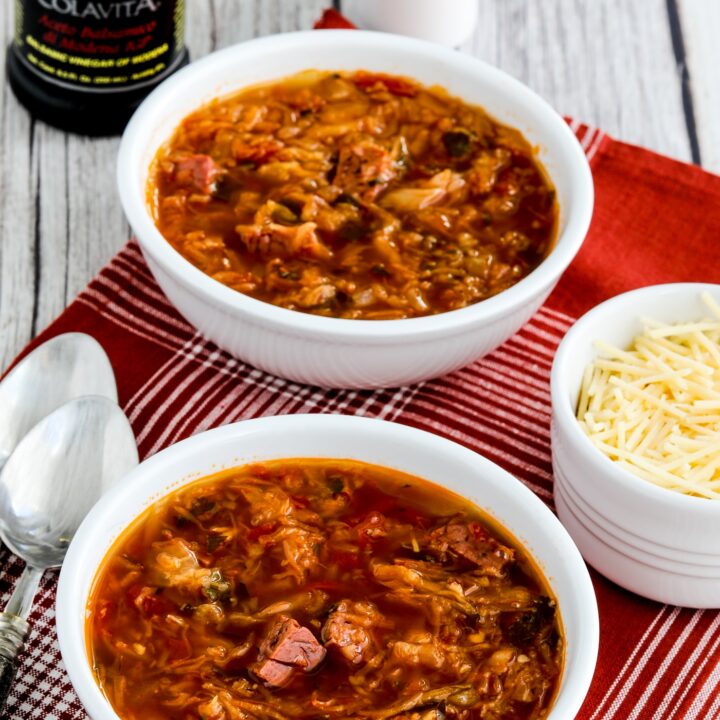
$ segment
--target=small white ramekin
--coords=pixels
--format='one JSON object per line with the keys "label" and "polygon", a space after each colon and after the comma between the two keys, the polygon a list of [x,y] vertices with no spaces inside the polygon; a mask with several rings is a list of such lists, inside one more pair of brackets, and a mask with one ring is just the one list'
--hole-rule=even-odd
{"label": "small white ramekin", "polygon": [[623,587],[651,599],[676,605],[703,608],[720,608],[720,550],[717,543],[720,530],[720,502],[689,496],[657,486],[630,473],[598,450],[580,427],[575,414],[584,368],[597,356],[594,341],[603,340],[621,348],[629,346],[635,336],[642,332],[642,318],[647,317],[670,323],[703,318],[711,314],[699,297],[705,290],[720,302],[720,285],[681,283],[647,287],[614,297],[585,314],[569,331],[558,348],[551,373],[552,421],[552,454],[557,512],[587,561],[600,572]]}
{"label": "small white ramekin", "polygon": [[187,482],[227,467],[271,459],[305,457],[354,459],[393,468],[430,480],[463,496],[478,505],[516,538],[538,563],[557,599],[566,640],[566,657],[560,691],[549,716],[550,720],[571,720],[579,710],[592,679],[598,648],[599,625],[595,595],[585,564],[570,537],[549,509],[526,487],[494,463],[449,440],[402,425],[364,418],[329,415],[297,415],[256,419],[222,427],[189,438],[161,452],[142,463],[96,505],[75,535],[63,566],[58,589],[56,622],[62,657],[74,687],[92,720],[119,720],[97,686],[88,656],[85,629],[87,603],[92,583],[105,556],[116,538],[149,504]]}
{"label": "small white ramekin", "polygon": [[[577,140],[562,118],[544,101],[512,77],[473,58],[430,43],[384,33],[327,30],[276,35],[239,44],[195,62],[163,83],[143,103],[125,130],[118,159],[118,186],[123,207],[155,278],[176,308],[210,340],[234,355],[263,370],[296,381],[330,387],[372,388],[398,386],[436,377],[463,366],[495,348],[514,333],[536,312],[578,251],[586,235],[593,209],[593,185],[588,163]],[[554,249],[538,268],[510,289],[475,305],[435,316],[401,320],[369,321],[328,318],[292,311],[255,300],[217,282],[189,263],[161,236],[148,207],[146,193],[149,167],[160,146],[167,141],[183,118],[202,104],[248,85],[280,78],[309,68],[349,70],[362,69],[410,76],[427,85],[442,85],[452,94],[484,107],[495,118],[520,130],[538,151],[538,157],[555,185],[560,211],[559,235]]]}

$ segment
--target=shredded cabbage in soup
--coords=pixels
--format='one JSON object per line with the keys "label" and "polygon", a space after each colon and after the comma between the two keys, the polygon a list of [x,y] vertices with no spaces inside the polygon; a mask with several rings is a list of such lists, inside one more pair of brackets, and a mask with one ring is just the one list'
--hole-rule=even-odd
{"label": "shredded cabbage in soup", "polygon": [[289,309],[333,317],[377,320],[419,317],[459,309],[504,291],[529,274],[549,253],[555,236],[558,212],[554,191],[527,141],[517,131],[498,123],[480,108],[408,79],[362,72],[339,73],[313,71],[214,101],[186,118],[155,160],[149,192],[158,227],[175,249],[209,276],[241,293]]}
{"label": "shredded cabbage in soup", "polygon": [[122,720],[387,720],[522,720],[544,718],[552,705],[562,668],[564,647],[555,601],[529,557],[501,531],[492,527],[473,505],[436,485],[398,472],[351,461],[285,460],[239,468],[190,484],[154,504],[117,542],[97,577],[88,610],[88,646],[99,685]]}

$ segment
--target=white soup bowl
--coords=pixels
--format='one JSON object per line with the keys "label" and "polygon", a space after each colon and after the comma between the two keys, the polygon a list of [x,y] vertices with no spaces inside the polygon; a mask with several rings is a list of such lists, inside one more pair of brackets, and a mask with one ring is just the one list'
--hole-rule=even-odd
{"label": "white soup bowl", "polygon": [[93,582],[104,559],[116,539],[150,504],[186,483],[228,467],[281,458],[327,458],[352,459],[393,468],[431,481],[472,501],[510,533],[535,560],[557,600],[566,643],[566,656],[559,693],[549,716],[552,720],[572,720],[580,707],[592,679],[598,648],[598,610],[588,571],[576,547],[556,517],[528,488],[492,462],[453,442],[425,432],[397,424],[363,418],[328,415],[294,415],[251,420],[211,430],[178,443],[143,462],[93,508],[75,536],[62,569],[57,596],[57,628],[62,657],[74,687],[92,720],[119,720],[96,683],[89,658],[86,636],[87,608]]}
{"label": "white soup bowl", "polygon": [[[420,40],[366,31],[329,30],[276,35],[239,44],[197,61],[162,83],[141,105],[124,132],[118,160],[118,188],[124,209],[155,279],[181,314],[219,347],[263,370],[295,381],[329,387],[370,388],[400,386],[449,373],[491,351],[516,332],[538,310],[578,251],[589,228],[593,205],[593,184],[586,157],[568,125],[546,102],[512,77],[474,58]],[[246,296],[209,277],[179,254],[157,229],[147,199],[149,168],[160,147],[170,138],[182,119],[205,103],[251,85],[282,78],[307,69],[364,70],[409,76],[427,85],[439,85],[465,101],[483,106],[494,118],[521,131],[534,147],[556,190],[560,213],[557,242],[546,259],[528,276],[502,293],[466,308],[427,317],[398,320],[371,321],[330,318],[288,310]]]}

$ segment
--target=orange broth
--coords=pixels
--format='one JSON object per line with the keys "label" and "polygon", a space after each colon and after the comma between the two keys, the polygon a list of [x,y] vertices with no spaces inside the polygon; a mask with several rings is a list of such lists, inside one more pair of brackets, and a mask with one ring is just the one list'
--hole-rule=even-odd
{"label": "orange broth", "polygon": [[[565,645],[553,595],[534,561],[508,533],[487,518],[475,505],[433,483],[390,469],[353,461],[297,459],[275,461],[230,469],[186,485],[151,505],[116,541],[99,570],[88,602],[87,646],[99,686],[122,720],[226,720],[300,718],[464,718],[533,719],[545,717],[554,700],[562,669]],[[286,651],[304,650],[292,659]]]}
{"label": "orange broth", "polygon": [[526,277],[549,254],[557,232],[558,209],[553,188],[528,141],[519,132],[494,120],[481,108],[407,78],[364,72],[308,71],[280,81],[253,87],[214,101],[187,116],[158,154],[151,169],[148,197],[159,231],[180,254],[212,278],[248,296],[289,309],[331,317],[373,320],[412,318],[456,310],[500,293]]}

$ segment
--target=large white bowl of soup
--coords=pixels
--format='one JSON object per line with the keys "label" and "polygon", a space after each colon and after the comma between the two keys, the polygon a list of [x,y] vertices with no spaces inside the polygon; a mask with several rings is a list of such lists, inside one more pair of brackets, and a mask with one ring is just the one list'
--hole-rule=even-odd
{"label": "large white bowl of soup", "polygon": [[230,720],[238,710],[259,718],[389,718],[422,710],[422,717],[442,717],[442,709],[472,718],[492,709],[493,717],[572,719],[580,708],[592,678],[598,649],[598,615],[592,584],[580,554],[555,516],[531,491],[497,465],[449,440],[397,424],[348,416],[306,415],[250,420],[206,432],[172,446],[145,461],[94,507],[74,538],[61,573],[57,605],[57,628],[63,660],[80,699],[93,720],[200,718]]}
{"label": "large white bowl of soup", "polygon": [[467,364],[503,343],[535,313],[579,250],[590,224],[594,190],[587,160],[570,128],[548,104],[512,77],[471,57],[414,39],[359,31],[324,31],[273,36],[236,45],[191,64],[151,94],[128,125],[119,153],[118,182],[122,204],[153,274],[173,304],[204,335],[229,352],[263,370],[296,381],[331,387],[371,388],[403,385],[442,375]]}

